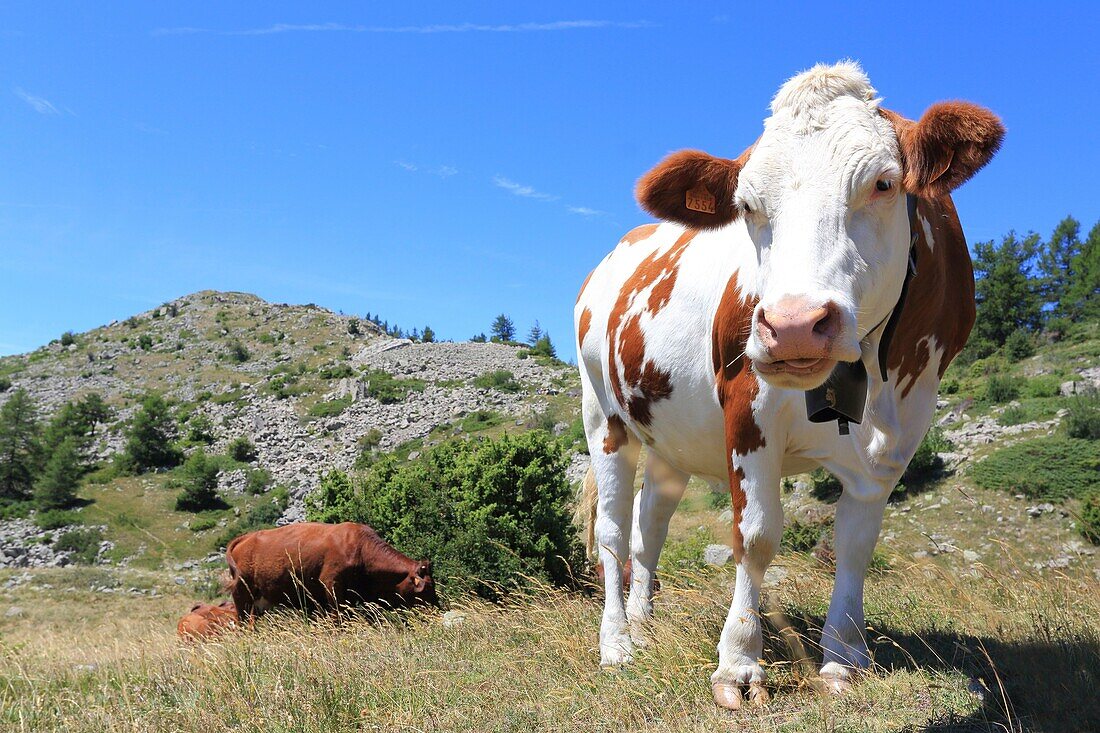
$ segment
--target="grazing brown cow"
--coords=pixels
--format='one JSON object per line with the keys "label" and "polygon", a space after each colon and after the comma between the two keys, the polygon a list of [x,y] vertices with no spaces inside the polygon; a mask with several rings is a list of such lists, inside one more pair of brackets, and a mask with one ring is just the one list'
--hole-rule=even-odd
{"label": "grazing brown cow", "polygon": [[197,603],[192,606],[189,613],[181,618],[178,623],[177,630],[179,638],[186,642],[192,642],[210,639],[229,629],[236,628],[238,617],[236,607],[232,601],[225,601],[216,606],[204,603]]}
{"label": "grazing brown cow", "polygon": [[296,523],[273,529],[255,531],[236,538],[228,545],[226,553],[230,576],[228,587],[242,619],[249,619],[277,605],[329,610],[350,604],[377,603],[393,607],[403,607],[421,603],[439,605],[429,561],[415,561],[390,546],[368,525],[347,522],[342,524]]}

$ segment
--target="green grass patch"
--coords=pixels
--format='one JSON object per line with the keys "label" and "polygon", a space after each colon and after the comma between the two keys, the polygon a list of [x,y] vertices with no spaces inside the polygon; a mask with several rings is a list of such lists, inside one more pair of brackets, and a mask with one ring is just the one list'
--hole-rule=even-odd
{"label": "green grass patch", "polygon": [[503,416],[498,412],[491,410],[477,410],[464,417],[461,423],[462,429],[466,432],[476,432],[485,430],[503,424]]}
{"label": "green grass patch", "polygon": [[374,369],[366,373],[365,378],[367,382],[367,394],[383,404],[394,404],[404,401],[410,392],[422,392],[427,384],[424,380],[412,378],[404,379],[399,379],[384,370]]}
{"label": "green grass patch", "polygon": [[1000,449],[972,467],[970,474],[980,487],[1024,495],[1031,499],[1062,501],[1069,498],[1084,498],[1100,490],[1100,442],[1080,439],[1057,437],[1044,437]]}
{"label": "green grass patch", "polygon": [[346,396],[332,400],[319,402],[315,404],[310,408],[308,413],[310,417],[320,418],[337,416],[346,410],[352,403],[352,396]]}
{"label": "green grass patch", "polygon": [[483,389],[493,389],[504,392],[513,393],[519,392],[522,388],[521,384],[515,380],[513,373],[507,370],[497,370],[480,375],[472,380],[472,384],[476,387]]}

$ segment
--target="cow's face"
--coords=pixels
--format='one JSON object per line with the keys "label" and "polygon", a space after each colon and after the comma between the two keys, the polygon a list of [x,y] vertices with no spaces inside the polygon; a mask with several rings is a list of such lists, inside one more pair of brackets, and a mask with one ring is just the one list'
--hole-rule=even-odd
{"label": "cow's face", "polygon": [[[990,111],[963,102],[933,105],[917,124],[881,109],[864,74],[853,63],[815,69],[792,79],[778,93],[760,139],[736,160],[716,158],[693,150],[671,155],[638,183],[639,202],[655,215],[698,228],[714,228],[739,220],[755,246],[758,264],[755,283],[746,283],[758,298],[747,333],[745,353],[763,379],[782,388],[812,389],[825,381],[837,362],[861,359],[861,341],[888,317],[899,296],[909,252],[909,225],[904,193],[934,197],[947,194],[985,164],[998,149],[1004,129]],[[697,205],[702,190],[714,198],[712,207]]]}
{"label": "cow's face", "polygon": [[420,562],[415,570],[409,572],[404,580],[399,584],[398,592],[402,599],[409,605],[425,604],[439,607],[439,600],[432,573],[432,565],[430,560]]}

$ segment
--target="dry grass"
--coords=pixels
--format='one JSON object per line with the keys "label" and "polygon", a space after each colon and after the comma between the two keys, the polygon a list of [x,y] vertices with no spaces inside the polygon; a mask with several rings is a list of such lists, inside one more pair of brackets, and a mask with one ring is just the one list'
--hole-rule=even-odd
{"label": "dry grass", "polygon": [[[469,614],[466,623],[446,629],[435,614],[383,621],[307,622],[291,614],[266,618],[256,629],[192,649],[180,649],[172,639],[174,617],[187,606],[183,597],[97,600],[79,594],[43,593],[24,618],[4,620],[0,660],[0,727],[23,731],[136,731],[521,730],[978,731],[1087,731],[1100,719],[1100,588],[1093,577],[1018,572],[957,577],[925,563],[871,577],[866,598],[877,670],[841,699],[817,694],[812,671],[821,658],[816,646],[831,584],[830,574],[804,557],[781,556],[788,577],[766,595],[770,630],[765,652],[774,700],[765,710],[730,713],[713,708],[707,678],[714,665],[714,646],[727,606],[729,573],[666,576],[652,632],[653,642],[631,666],[613,674],[597,668],[598,599],[546,590],[502,608],[476,602],[454,603]],[[780,631],[786,617],[813,661],[802,664]],[[988,689],[984,702],[966,688],[980,678]],[[132,604],[124,631],[110,618]]]}

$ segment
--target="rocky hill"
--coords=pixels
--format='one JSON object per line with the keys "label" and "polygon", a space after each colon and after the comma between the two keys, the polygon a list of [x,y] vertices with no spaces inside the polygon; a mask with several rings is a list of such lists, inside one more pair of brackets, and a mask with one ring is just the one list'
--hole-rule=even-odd
{"label": "rocky hill", "polygon": [[[382,452],[400,448],[411,453],[450,434],[544,421],[562,431],[574,417],[577,382],[574,368],[544,357],[525,358],[522,348],[495,343],[423,343],[389,337],[375,323],[310,305],[270,304],[251,294],[203,291],[166,303],[156,309],[80,334],[69,334],[31,353],[0,358],[0,377],[11,384],[0,396],[0,405],[17,389],[25,389],[46,417],[66,402],[95,391],[114,409],[114,417],[93,446],[99,458],[108,458],[123,448],[125,424],[147,392],[159,392],[171,402],[182,432],[201,415],[213,428],[208,453],[222,453],[230,442],[243,436],[255,445],[255,458],[249,463],[272,474],[268,488],[285,486],[290,497],[281,522],[303,518],[302,500],[329,468],[350,469],[362,451],[365,435]],[[223,495],[241,494],[248,469],[227,470],[218,478]],[[24,541],[28,529],[20,525]]]}

